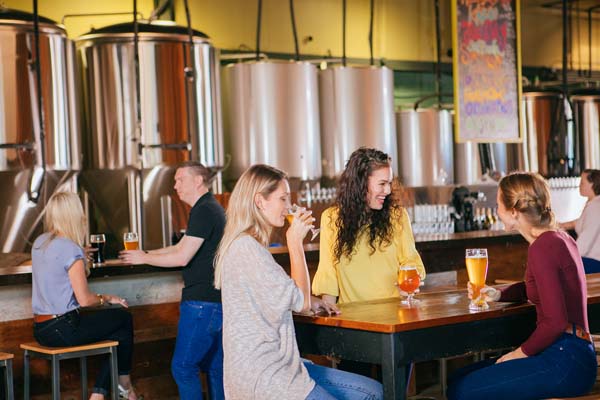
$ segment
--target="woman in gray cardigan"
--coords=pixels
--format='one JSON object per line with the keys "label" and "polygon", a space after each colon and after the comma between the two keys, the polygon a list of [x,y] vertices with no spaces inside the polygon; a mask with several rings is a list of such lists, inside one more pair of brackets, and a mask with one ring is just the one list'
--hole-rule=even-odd
{"label": "woman in gray cardigan", "polygon": [[290,205],[290,188],[285,173],[268,165],[254,165],[243,174],[235,186],[228,205],[226,228],[215,261],[215,287],[221,288],[223,309],[224,379],[225,396],[228,400],[277,399],[301,400],[308,399],[379,399],[383,397],[381,384],[369,378],[304,362],[299,356],[291,311],[306,312],[323,308],[328,312],[337,312],[334,306],[329,306],[310,296],[310,282],[302,243],[314,220],[310,213],[302,209],[293,214],[294,218],[286,234],[291,264],[291,279],[268,252],[269,239],[272,227],[283,227]]}

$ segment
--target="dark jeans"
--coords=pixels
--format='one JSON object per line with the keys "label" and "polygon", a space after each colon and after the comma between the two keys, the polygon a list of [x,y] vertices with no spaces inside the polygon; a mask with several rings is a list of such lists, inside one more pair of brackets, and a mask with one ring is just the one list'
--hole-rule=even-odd
{"label": "dark jeans", "polygon": [[582,259],[585,271],[586,274],[595,273],[596,273],[600,272],[600,260],[592,259],[593,258],[582,257]]}
{"label": "dark jeans", "polygon": [[[34,337],[41,345],[53,347],[72,346],[87,344],[104,340],[114,340],[120,342],[117,348],[118,366],[118,375],[127,375],[131,372],[133,345],[133,326],[132,317],[130,313],[122,309],[108,309],[80,312],[74,311],[57,318],[41,323],[34,323]],[[107,355],[98,374],[92,392],[108,395],[110,384],[110,363]]]}
{"label": "dark jeans", "polygon": [[582,395],[588,392],[594,384],[597,372],[597,366],[595,353],[592,343],[565,333],[560,336],[558,340],[539,354],[524,358],[495,364],[496,359],[492,359],[473,364],[458,371],[449,379],[447,400],[506,400],[533,400],[560,397],[573,397]]}

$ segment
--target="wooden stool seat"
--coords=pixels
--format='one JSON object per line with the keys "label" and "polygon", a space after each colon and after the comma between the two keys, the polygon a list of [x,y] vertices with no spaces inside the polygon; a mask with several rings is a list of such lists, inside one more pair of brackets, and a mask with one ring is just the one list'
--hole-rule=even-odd
{"label": "wooden stool seat", "polygon": [[87,389],[87,370],[86,357],[103,354],[108,354],[110,358],[111,372],[111,382],[112,386],[111,395],[112,400],[117,400],[118,396],[118,379],[117,356],[117,347],[119,343],[116,341],[106,340],[82,345],[63,347],[53,347],[43,346],[36,342],[21,343],[20,348],[24,350],[24,399],[30,400],[30,374],[29,367],[30,357],[36,357],[45,359],[51,361],[52,381],[52,400],[60,400],[60,367],[59,362],[63,360],[76,358],[80,358],[81,392],[82,399],[86,400],[88,398]]}
{"label": "wooden stool seat", "polygon": [[8,400],[14,400],[13,378],[12,365],[12,361],[15,355],[8,353],[0,352],[0,368],[4,368],[5,384],[5,398]]}
{"label": "wooden stool seat", "polygon": [[43,346],[36,342],[32,342],[21,344],[20,348],[24,350],[34,351],[40,353],[51,355],[65,354],[70,353],[84,351],[88,351],[98,349],[102,349],[110,347],[115,347],[119,345],[117,341],[108,341],[102,341],[89,344],[67,347],[51,347]]}

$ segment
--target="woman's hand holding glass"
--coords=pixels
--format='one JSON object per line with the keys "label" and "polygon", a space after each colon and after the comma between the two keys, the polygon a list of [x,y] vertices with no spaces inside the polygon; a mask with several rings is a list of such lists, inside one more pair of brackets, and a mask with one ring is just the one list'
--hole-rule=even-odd
{"label": "woman's hand holding glass", "polygon": [[[291,226],[295,218],[295,215],[301,210],[305,212],[305,213],[309,213],[312,214],[312,211],[306,210],[307,209],[294,204],[288,209],[288,213],[286,217],[287,220],[290,225]],[[320,230],[319,228],[315,228],[312,224],[315,220],[313,217],[311,222],[310,229],[310,230],[312,234],[311,241],[315,239],[318,234],[319,234]]]}
{"label": "woman's hand holding glass", "polygon": [[289,225],[286,235],[288,242],[296,240],[302,242],[308,232],[314,229],[314,224],[315,218],[312,216],[312,212],[296,205],[294,205],[288,210],[289,212],[286,217],[288,221]]}
{"label": "woman's hand holding glass", "polygon": [[[500,300],[501,294],[500,290],[489,286],[485,286],[479,290],[479,295],[487,302],[495,302]],[[473,297],[475,290],[474,285],[470,282],[467,283],[468,291],[468,298],[472,300],[474,299]]]}

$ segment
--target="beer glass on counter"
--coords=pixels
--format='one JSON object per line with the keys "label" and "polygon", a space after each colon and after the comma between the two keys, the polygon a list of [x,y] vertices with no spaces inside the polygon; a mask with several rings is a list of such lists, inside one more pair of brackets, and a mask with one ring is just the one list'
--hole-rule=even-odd
{"label": "beer glass on counter", "polygon": [[398,277],[398,286],[402,291],[407,293],[407,297],[406,300],[402,300],[400,304],[406,305],[410,307],[417,304],[420,300],[414,299],[414,295],[415,291],[419,288],[420,282],[420,277],[418,273],[417,267],[412,265],[406,265],[400,267]]}
{"label": "beer glass on counter", "polygon": [[135,232],[128,232],[126,233],[125,233],[123,238],[125,250],[138,250],[139,248],[139,243],[138,234]]}
{"label": "beer glass on counter", "polygon": [[104,251],[105,244],[106,240],[104,234],[91,234],[90,237],[90,242],[91,248],[97,250],[92,252],[93,261],[93,265],[100,265],[105,262]]}
{"label": "beer glass on counter", "polygon": [[[291,225],[293,221],[294,217],[293,213],[297,212],[300,208],[301,207],[295,204],[288,209],[288,213],[286,216],[287,222]],[[310,230],[312,235],[311,239],[309,240],[314,240],[319,233],[321,229],[312,227]]]}
{"label": "beer glass on counter", "polygon": [[488,266],[488,258],[487,249],[466,249],[466,253],[465,258],[469,281],[472,285],[473,293],[472,299],[469,306],[469,310],[484,310],[490,308],[482,295],[481,295],[480,291],[485,285]]}

